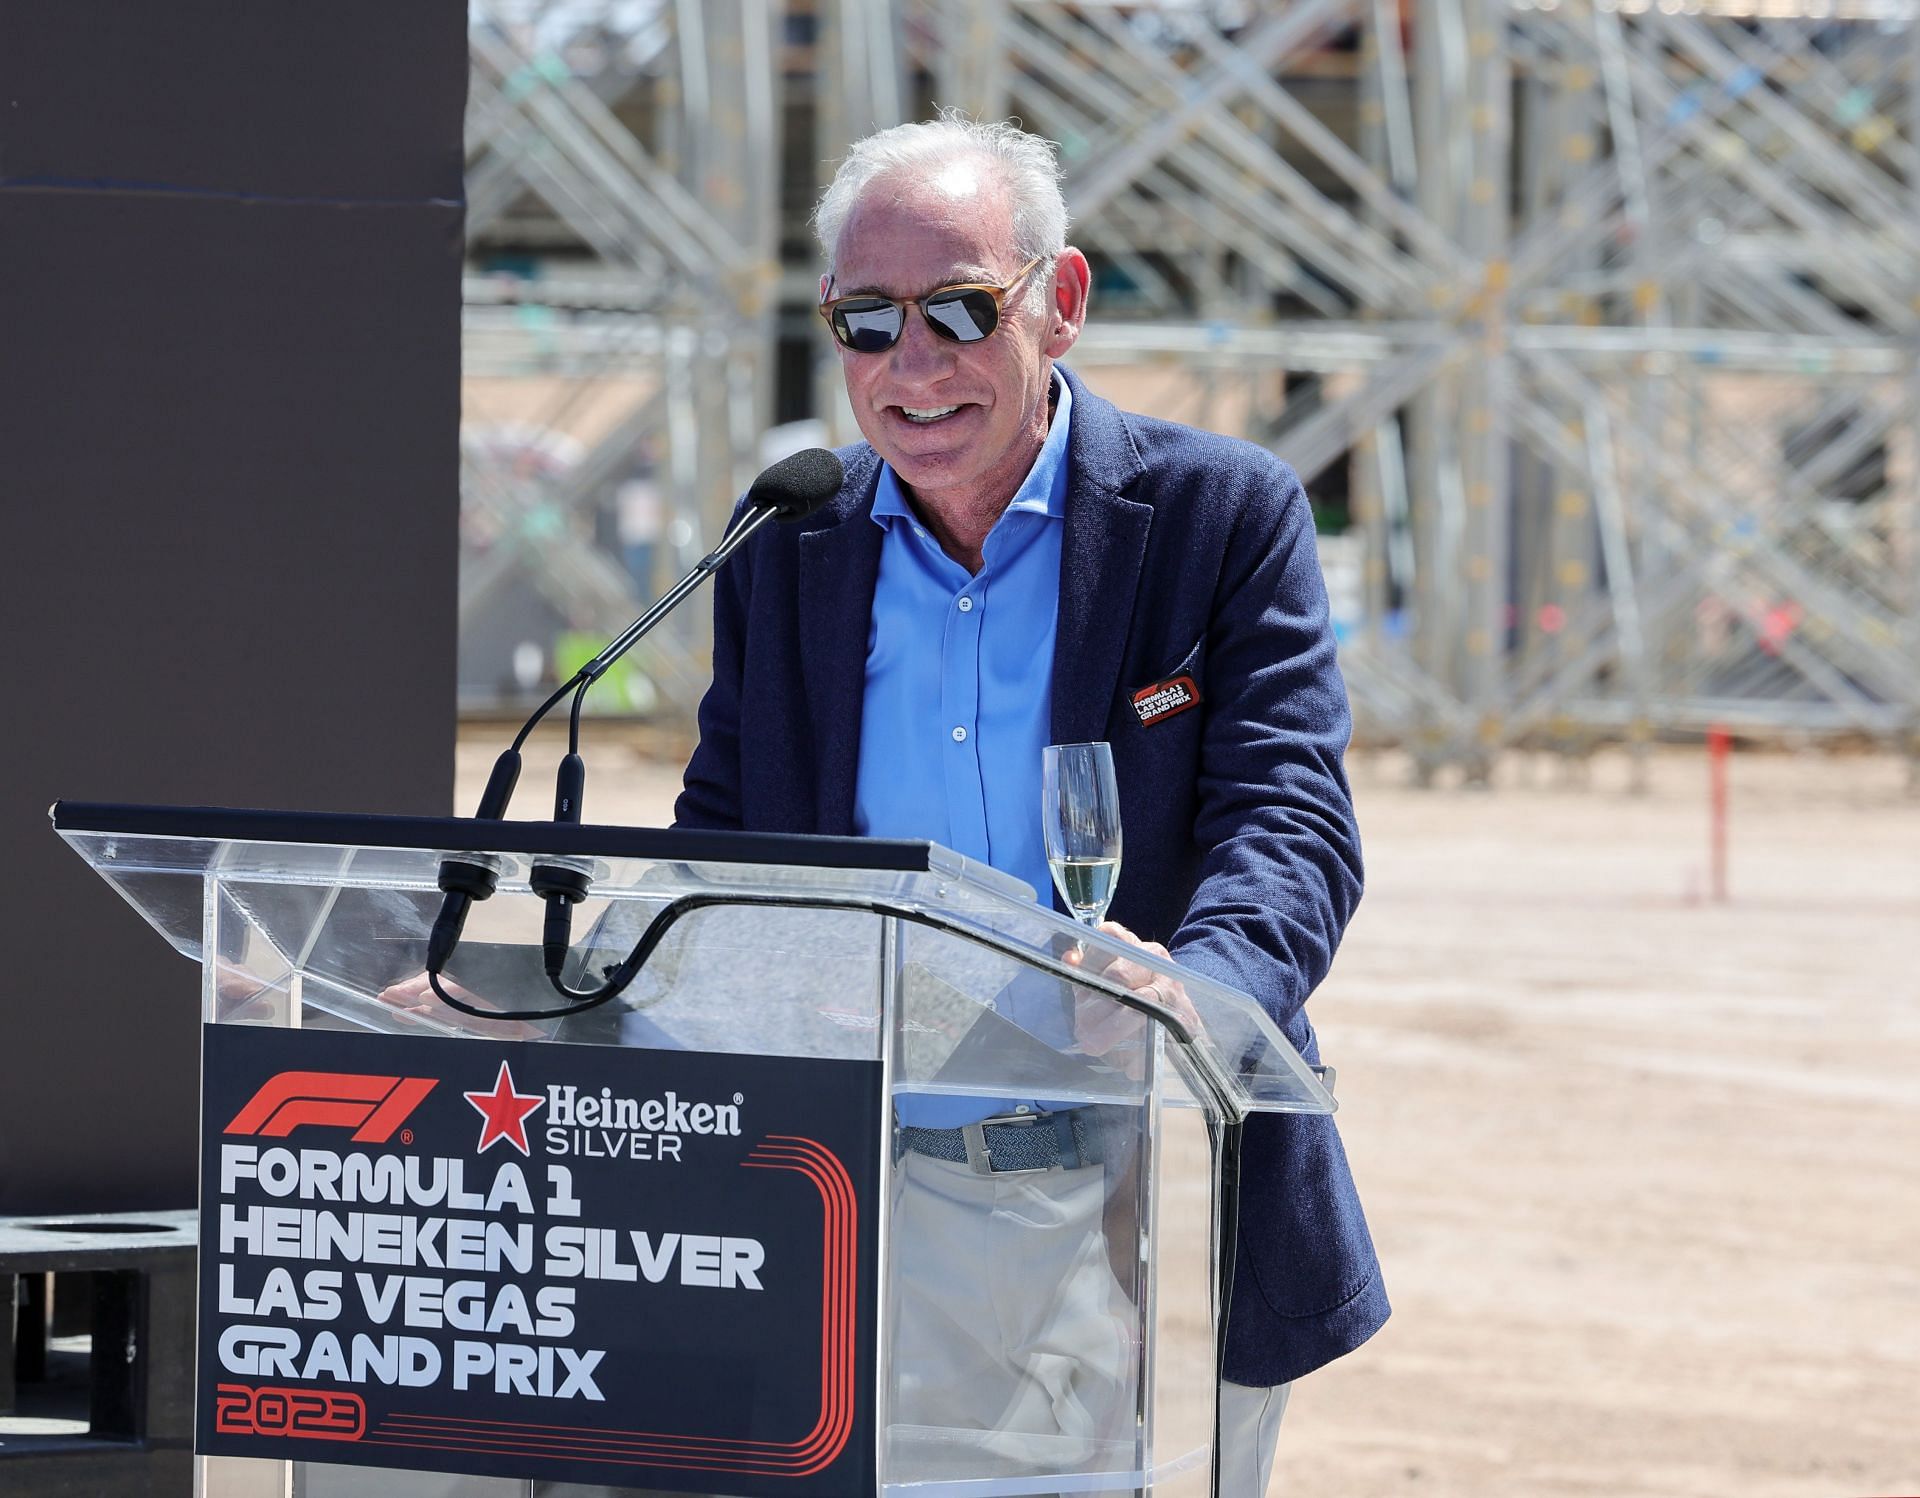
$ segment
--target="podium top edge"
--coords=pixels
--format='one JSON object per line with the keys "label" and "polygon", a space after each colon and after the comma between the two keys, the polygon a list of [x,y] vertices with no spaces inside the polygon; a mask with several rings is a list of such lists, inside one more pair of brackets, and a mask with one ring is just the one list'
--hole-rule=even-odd
{"label": "podium top edge", "polygon": [[205,807],[158,806],[61,800],[54,803],[49,814],[55,832],[350,847],[413,848],[439,852],[488,852],[642,858],[665,861],[777,865],[915,873],[941,872],[932,861],[935,845],[926,841],[555,823]]}

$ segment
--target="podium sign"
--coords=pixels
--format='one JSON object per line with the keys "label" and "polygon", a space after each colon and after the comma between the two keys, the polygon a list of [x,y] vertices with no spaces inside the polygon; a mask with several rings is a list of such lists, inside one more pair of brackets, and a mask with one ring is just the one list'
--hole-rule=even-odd
{"label": "podium sign", "polygon": [[881,1078],[877,1063],[207,1025],[205,1029],[197,1449],[204,1454],[360,1464],[703,1492],[829,1495],[872,1491],[873,1292]]}
{"label": "podium sign", "polygon": [[[203,1145],[196,1492],[210,1498],[597,1498],[691,1492],[721,1498],[1013,1498],[1068,1494],[1219,1498],[1214,1468],[1228,1164],[1239,1123],[1251,1112],[1328,1112],[1331,1100],[1261,1008],[1244,995],[1055,914],[1018,881],[928,843],[61,803],[54,828],[202,973]],[[497,880],[446,966],[474,1014],[427,996],[419,979],[448,856],[485,863]],[[578,994],[618,971],[632,982],[595,1008],[566,1013],[545,968],[534,867],[560,861],[588,887],[560,984]],[[1184,985],[1192,1018],[1161,1007],[1102,975],[1119,958]]]}

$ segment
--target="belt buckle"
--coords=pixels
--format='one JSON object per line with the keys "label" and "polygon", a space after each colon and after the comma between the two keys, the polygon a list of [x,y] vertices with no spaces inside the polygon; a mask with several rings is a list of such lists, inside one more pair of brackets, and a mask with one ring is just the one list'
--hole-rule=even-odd
{"label": "belt buckle", "polygon": [[960,1130],[968,1165],[974,1173],[985,1176],[1044,1173],[1051,1165],[997,1169],[992,1165],[991,1152],[985,1140],[984,1131],[988,1125],[1006,1125],[1030,1127],[1054,1115],[1030,1112],[996,1115],[962,1126]]}

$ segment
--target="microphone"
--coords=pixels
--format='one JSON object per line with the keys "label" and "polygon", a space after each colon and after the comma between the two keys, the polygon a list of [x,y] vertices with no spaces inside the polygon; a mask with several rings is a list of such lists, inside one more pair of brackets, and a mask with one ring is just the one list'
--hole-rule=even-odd
{"label": "microphone", "polygon": [[[578,753],[581,707],[588,688],[727,560],[749,536],[770,520],[797,521],[815,513],[836,495],[844,482],[844,467],[835,453],[822,447],[797,452],[770,466],[752,482],[745,497],[745,513],[695,568],[555,691],[534,712],[496,762],[475,818],[502,820],[521,768],[521,749],[534,728],[563,697],[573,692],[568,752],[561,764],[556,790],[554,822],[574,825],[580,821],[585,767]],[[435,978],[453,952],[473,903],[491,896],[498,878],[492,866],[474,859],[447,858],[440,866],[437,885],[446,895],[429,937],[427,971],[436,993],[441,992]],[[579,868],[542,862],[530,872],[530,888],[547,901],[542,964],[556,987],[570,942],[571,906],[585,898],[590,880]]]}
{"label": "microphone", "polygon": [[825,448],[811,448],[794,453],[768,468],[754,480],[746,495],[747,505],[771,510],[779,520],[788,521],[806,518],[833,498],[844,483],[844,467],[836,454]]}
{"label": "microphone", "polygon": [[[799,451],[768,468],[754,480],[745,497],[748,512],[696,568],[580,671],[582,678],[571,708],[570,751],[563,759],[557,777],[553,822],[574,825],[580,821],[585,767],[578,753],[579,720],[585,693],[596,679],[714,571],[759,527],[774,518],[787,523],[807,517],[834,497],[844,481],[844,466],[831,450],[816,448]],[[543,967],[554,986],[563,987],[560,977],[571,942],[572,906],[586,899],[591,877],[575,865],[541,862],[529,872],[530,889],[545,900],[547,908],[543,931]]]}
{"label": "microphone", "polygon": [[[458,940],[473,902],[485,900],[496,890],[497,872],[492,864],[451,857],[441,862],[436,881],[445,898],[429,934],[426,967],[429,976],[442,971]],[[475,816],[479,820],[502,820],[522,766],[517,740],[515,746],[502,754],[495,763]]]}

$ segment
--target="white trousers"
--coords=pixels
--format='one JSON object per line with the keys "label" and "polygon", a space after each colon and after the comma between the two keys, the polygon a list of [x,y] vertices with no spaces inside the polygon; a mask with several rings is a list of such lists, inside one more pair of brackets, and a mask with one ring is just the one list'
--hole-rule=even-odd
{"label": "white trousers", "polygon": [[[977,1450],[1007,1462],[1009,1470],[1099,1470],[1132,1445],[1136,1412],[1131,1378],[1138,1317],[1133,1301],[1110,1267],[1105,1231],[1106,1185],[1101,1168],[980,1176],[964,1165],[907,1153],[896,1164],[893,1194],[890,1423],[899,1426],[976,1432]],[[1291,1385],[1260,1389],[1223,1381],[1219,1388],[1221,1498],[1264,1498]],[[955,1286],[985,1284],[986,1296],[956,1297]]]}
{"label": "white trousers", "polygon": [[[896,1166],[893,1187],[893,1345],[887,1363],[890,1426],[943,1434],[970,1433],[971,1470],[981,1458],[1010,1475],[1016,1471],[1097,1469],[1130,1461],[1135,1415],[1130,1370],[1135,1353],[1137,1311],[1110,1269],[1104,1230],[1105,1182],[1100,1168],[981,1177],[966,1167],[909,1153]],[[1256,1388],[1223,1381],[1219,1387],[1220,1444],[1216,1454],[1221,1498],[1265,1498],[1275,1463],[1276,1442],[1292,1385]],[[937,1475],[913,1470],[918,1460],[910,1446],[890,1475],[897,1481]],[[957,1297],[953,1287],[985,1281],[986,1296]],[[1131,1498],[1131,1491],[1076,1498]]]}
{"label": "white trousers", "polygon": [[1223,1380],[1219,1386],[1221,1434],[1217,1460],[1220,1473],[1219,1492],[1222,1498],[1266,1498],[1271,1480],[1280,1427],[1290,1393],[1291,1383],[1270,1387],[1250,1387]]}
{"label": "white trousers", "polygon": [[970,1445],[1016,1470],[1098,1468],[1103,1449],[1131,1443],[1135,1421],[1131,1373],[1137,1315],[1109,1266],[1104,1230],[1105,1184],[1100,1167],[984,1176],[961,1164],[906,1153],[895,1167],[891,1272],[893,1332],[888,1417],[892,1425],[976,1433]]}

